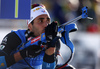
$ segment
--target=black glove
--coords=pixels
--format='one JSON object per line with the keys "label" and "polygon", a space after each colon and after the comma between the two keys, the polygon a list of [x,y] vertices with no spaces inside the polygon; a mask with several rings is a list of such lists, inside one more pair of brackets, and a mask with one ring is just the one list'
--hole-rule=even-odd
{"label": "black glove", "polygon": [[54,22],[53,22],[46,27],[45,30],[45,34],[47,42],[47,45],[51,47],[55,47],[55,43],[58,39],[57,38],[57,34],[58,26],[56,21]]}
{"label": "black glove", "polygon": [[41,53],[42,49],[40,46],[34,45],[32,45],[28,47],[20,51],[19,51],[21,55],[23,58],[28,57],[33,57],[33,58],[37,56]]}

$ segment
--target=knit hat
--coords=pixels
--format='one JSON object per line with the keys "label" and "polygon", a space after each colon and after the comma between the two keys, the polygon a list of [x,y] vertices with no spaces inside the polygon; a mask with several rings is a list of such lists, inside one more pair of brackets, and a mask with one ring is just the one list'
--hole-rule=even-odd
{"label": "knit hat", "polygon": [[49,13],[48,12],[45,7],[41,6],[38,6],[32,9],[31,10],[31,15],[29,20],[27,20],[27,25],[29,25],[34,19],[40,15],[45,14],[46,14],[50,17]]}

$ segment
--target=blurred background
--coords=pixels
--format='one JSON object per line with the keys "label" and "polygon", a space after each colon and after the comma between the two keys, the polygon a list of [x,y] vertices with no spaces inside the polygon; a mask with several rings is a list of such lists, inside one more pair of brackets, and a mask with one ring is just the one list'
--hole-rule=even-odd
{"label": "blurred background", "polygon": [[[73,43],[75,47],[75,52],[73,58],[70,62],[69,64],[73,65],[76,69],[100,69],[100,49],[99,51],[100,47],[100,0],[31,0],[31,4],[40,3],[44,4],[46,7],[49,13],[50,13],[51,21],[54,21],[55,20],[59,22],[59,25],[64,23],[75,18],[80,15],[81,15],[81,11],[82,7],[87,6],[88,8],[88,16],[93,18],[93,20],[85,19],[80,19],[80,20],[76,22],[77,28],[78,26],[78,31],[70,33],[69,35],[71,40]],[[0,42],[1,42],[4,36],[12,30],[23,29],[27,29],[27,24],[26,20],[20,19],[0,19]],[[63,54],[67,55],[66,52]],[[64,51],[62,47],[63,53],[65,50]]]}

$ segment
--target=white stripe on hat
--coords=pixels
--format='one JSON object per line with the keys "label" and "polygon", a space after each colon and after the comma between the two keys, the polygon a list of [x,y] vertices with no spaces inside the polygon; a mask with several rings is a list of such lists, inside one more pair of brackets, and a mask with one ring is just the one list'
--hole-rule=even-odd
{"label": "white stripe on hat", "polygon": [[50,16],[48,12],[44,7],[40,6],[39,6],[37,7],[36,7],[32,9],[31,8],[31,13],[30,20],[27,20],[27,24],[29,24],[38,16],[43,14],[47,14],[50,18]]}

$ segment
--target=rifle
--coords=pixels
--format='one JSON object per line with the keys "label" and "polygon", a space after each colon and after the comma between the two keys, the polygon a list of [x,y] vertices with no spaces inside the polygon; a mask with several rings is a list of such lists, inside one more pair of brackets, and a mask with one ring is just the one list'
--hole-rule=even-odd
{"label": "rifle", "polygon": [[[65,31],[64,28],[65,26],[76,22],[77,21],[81,19],[85,19],[85,18],[93,20],[92,19],[94,18],[88,17],[87,8],[89,7],[86,6],[82,8],[82,14],[79,16],[69,21],[64,23],[58,27],[58,33],[61,33]],[[42,33],[39,40],[43,43],[46,43],[46,40],[45,33]],[[33,41],[34,41],[34,40],[33,39]]]}

